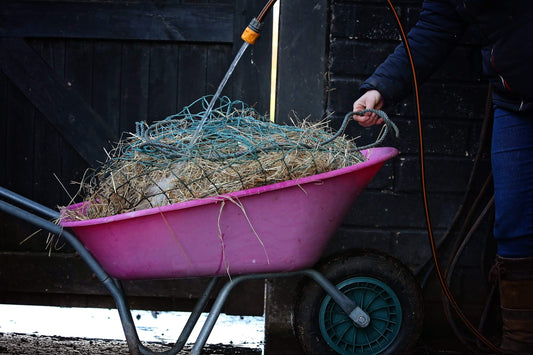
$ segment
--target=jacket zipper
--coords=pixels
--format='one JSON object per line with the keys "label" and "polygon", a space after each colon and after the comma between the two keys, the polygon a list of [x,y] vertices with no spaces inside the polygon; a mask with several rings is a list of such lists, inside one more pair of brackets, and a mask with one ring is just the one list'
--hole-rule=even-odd
{"label": "jacket zipper", "polygon": [[[505,89],[512,93],[512,91],[510,87],[504,78],[500,73],[495,63],[494,54],[494,47],[492,47],[491,50],[491,55],[490,60],[493,67],[493,68],[501,81],[501,82]],[[521,99],[520,105],[518,109],[518,111],[523,111],[524,101],[523,97],[519,98]]]}
{"label": "jacket zipper", "polygon": [[490,60],[493,67],[493,68],[500,79],[503,86],[510,92],[512,92],[511,88],[510,87],[506,81],[500,73],[495,63],[494,54],[494,47],[492,47],[491,50],[491,56]]}

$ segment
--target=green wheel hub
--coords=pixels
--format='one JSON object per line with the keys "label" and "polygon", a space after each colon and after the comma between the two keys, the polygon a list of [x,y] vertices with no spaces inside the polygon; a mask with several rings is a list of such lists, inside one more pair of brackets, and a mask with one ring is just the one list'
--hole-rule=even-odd
{"label": "green wheel hub", "polygon": [[376,279],[368,277],[355,277],[345,280],[336,286],[339,290],[359,305],[359,307],[369,315],[371,319],[370,324],[364,328],[358,327],[331,298],[328,294],[322,302],[319,313],[319,327],[324,338],[331,348],[340,354],[379,354],[383,351],[394,341],[398,334],[402,323],[402,315],[400,302],[393,290],[384,283]]}

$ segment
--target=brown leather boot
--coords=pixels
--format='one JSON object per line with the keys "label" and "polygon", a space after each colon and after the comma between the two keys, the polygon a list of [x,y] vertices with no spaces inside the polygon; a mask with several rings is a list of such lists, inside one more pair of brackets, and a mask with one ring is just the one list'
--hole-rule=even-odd
{"label": "brown leather boot", "polygon": [[503,258],[498,256],[495,265],[499,275],[499,280],[500,300],[503,326],[502,335],[501,350],[506,354],[511,354],[528,355],[533,354],[533,257],[527,258]]}

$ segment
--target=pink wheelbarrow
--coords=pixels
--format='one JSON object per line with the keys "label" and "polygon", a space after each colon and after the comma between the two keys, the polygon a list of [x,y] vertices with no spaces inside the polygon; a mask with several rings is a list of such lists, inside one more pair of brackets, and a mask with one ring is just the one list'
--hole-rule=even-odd
{"label": "pink wheelbarrow", "polygon": [[[356,199],[386,161],[397,154],[397,149],[384,147],[362,151],[368,161],[349,167],[308,177],[240,191],[233,193],[113,216],[82,221],[63,220],[60,226],[48,221],[59,217],[59,213],[0,187],[0,210],[15,216],[65,238],[81,256],[114,298],[131,354],[149,354],[154,353],[139,340],[120,280],[158,279],[204,277],[212,278],[195,307],[177,342],[164,354],[176,354],[183,348],[220,278],[226,277],[227,281],[219,292],[190,354],[200,354],[230,292],[240,282],[251,279],[264,279],[300,275],[307,276],[308,282],[302,285],[301,297],[295,307],[294,320],[295,331],[305,352],[315,354],[398,354],[411,348],[420,330],[421,316],[417,310],[421,302],[416,283],[407,269],[397,261],[380,253],[360,252],[340,255],[324,261],[314,269],[331,237]],[[79,204],[67,208],[80,208]]]}

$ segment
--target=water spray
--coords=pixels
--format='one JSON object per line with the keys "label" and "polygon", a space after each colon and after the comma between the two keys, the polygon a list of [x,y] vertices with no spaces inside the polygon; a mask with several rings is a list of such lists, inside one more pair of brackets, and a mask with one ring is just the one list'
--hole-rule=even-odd
{"label": "water spray", "polygon": [[204,124],[210,114],[222,91],[244,53],[249,46],[255,44],[260,35],[263,25],[261,21],[265,14],[277,0],[270,0],[264,7],[259,15],[255,19],[254,17],[242,33],[241,38],[244,42],[237,53],[224,77],[220,83],[207,108],[192,138],[188,145],[189,150],[193,146],[199,137]]}

